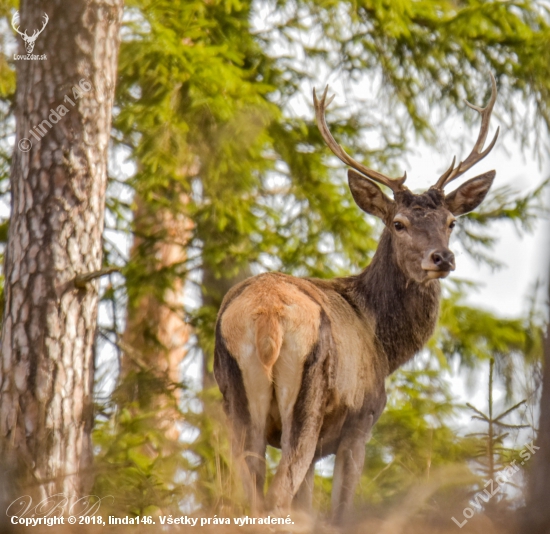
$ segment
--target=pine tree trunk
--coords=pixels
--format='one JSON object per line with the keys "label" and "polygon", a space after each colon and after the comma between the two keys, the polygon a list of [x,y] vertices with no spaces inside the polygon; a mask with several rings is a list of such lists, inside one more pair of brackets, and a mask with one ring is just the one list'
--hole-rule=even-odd
{"label": "pine tree trunk", "polygon": [[[183,301],[184,279],[176,276],[170,283],[170,287],[145,292],[129,302],[126,326],[122,341],[121,378],[122,387],[129,392],[128,398],[142,397],[150,399],[151,403],[146,410],[156,409],[158,422],[168,439],[177,440],[180,433],[176,424],[180,417],[177,407],[180,399],[179,390],[170,386],[181,381],[180,365],[186,355],[190,329],[183,317],[184,313]],[[134,212],[135,238],[131,254],[136,261],[145,263],[147,267],[154,269],[146,275],[154,279],[156,273],[185,263],[187,248],[193,228],[192,220],[182,214],[176,215],[168,210],[159,208],[155,212],[137,196],[136,201],[137,208]],[[152,381],[146,381],[143,385],[132,373],[146,370],[157,378],[154,383],[161,386],[160,391],[151,391]],[[144,241],[154,240],[152,249],[141,250]],[[141,387],[149,388],[149,391],[141,391]]]}
{"label": "pine tree trunk", "polygon": [[[42,26],[45,13],[50,19],[35,43],[33,54],[46,54],[47,60],[17,60],[16,120],[17,134],[11,173],[11,216],[5,263],[5,305],[1,341],[0,386],[0,457],[10,457],[19,467],[19,479],[39,485],[41,495],[83,493],[88,485],[92,458],[90,435],[93,421],[93,354],[98,298],[98,280],[75,285],[76,275],[94,272],[101,268],[107,162],[123,0],[22,0],[20,12],[20,30],[30,35]],[[20,55],[27,53],[18,35]]]}

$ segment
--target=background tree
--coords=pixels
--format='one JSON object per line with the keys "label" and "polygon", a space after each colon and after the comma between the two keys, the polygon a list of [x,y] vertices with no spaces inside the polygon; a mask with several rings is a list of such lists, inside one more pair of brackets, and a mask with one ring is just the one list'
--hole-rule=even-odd
{"label": "background tree", "polygon": [[[540,402],[540,415],[538,431],[538,437],[535,444],[539,448],[536,453],[530,473],[528,501],[521,528],[535,534],[542,534],[550,530],[550,511],[547,505],[547,500],[550,490],[550,321],[547,325],[544,347],[544,357],[542,387],[542,392]],[[550,305],[550,278],[549,278],[547,306]]]}
{"label": "background tree", "polygon": [[[48,56],[44,60],[16,61],[17,83],[15,98],[16,144],[12,159],[10,180],[11,212],[5,261],[5,299],[2,329],[0,376],[0,456],[11,459],[23,483],[34,482],[46,496],[60,492],[80,494],[89,484],[92,458],[91,437],[93,410],[94,349],[98,298],[97,281],[85,281],[82,276],[99,271],[102,266],[102,240],[107,172],[107,155],[117,63],[122,1],[77,1],[67,4],[56,0],[40,1],[29,0],[20,5],[20,28],[41,28],[46,13],[49,20],[34,47],[34,54]],[[38,141],[35,127],[42,128]],[[25,53],[22,40],[18,52]]]}

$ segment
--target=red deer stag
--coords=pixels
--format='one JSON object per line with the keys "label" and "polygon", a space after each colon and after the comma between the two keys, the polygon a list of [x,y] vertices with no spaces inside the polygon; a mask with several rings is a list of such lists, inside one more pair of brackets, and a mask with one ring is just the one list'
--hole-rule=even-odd
{"label": "red deer stag", "polygon": [[[498,136],[498,130],[489,147],[483,151],[497,94],[495,81],[492,75],[492,96],[486,108],[466,104],[481,114],[481,128],[475,145],[469,156],[455,168],[455,160],[431,188],[421,194],[414,194],[403,185],[407,176],[392,179],[355,161],[333,139],[325,120],[327,88],[319,101],[313,91],[317,125],[327,145],[338,158],[353,169],[348,170],[349,187],[356,203],[364,211],[380,218],[386,224],[371,264],[358,275],[330,280],[299,278],[279,273],[265,273],[248,279],[232,288],[223,301],[217,320],[214,373],[224,399],[224,409],[232,425],[234,450],[240,461],[246,491],[254,510],[264,510],[265,454],[267,443],[282,450],[281,460],[267,494],[265,506],[276,513],[286,514],[292,504],[310,508],[315,462],[325,456],[336,453],[332,492],[332,513],[334,522],[341,522],[351,505],[364,462],[366,442],[386,403],[385,378],[417,353],[433,333],[438,315],[441,279],[455,269],[455,258],[448,245],[455,218],[476,208],[486,196],[496,172],[490,171],[469,180],[448,195],[443,188],[491,152]],[[393,201],[374,182],[385,185],[393,191]]]}

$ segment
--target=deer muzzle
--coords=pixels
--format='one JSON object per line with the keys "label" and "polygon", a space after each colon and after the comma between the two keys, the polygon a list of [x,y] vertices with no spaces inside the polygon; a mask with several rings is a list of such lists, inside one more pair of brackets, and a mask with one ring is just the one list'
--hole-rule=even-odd
{"label": "deer muzzle", "polygon": [[432,250],[427,253],[424,258],[421,265],[422,269],[427,272],[428,278],[445,278],[451,271],[455,270],[455,258],[453,253],[447,249],[440,249],[436,250]]}

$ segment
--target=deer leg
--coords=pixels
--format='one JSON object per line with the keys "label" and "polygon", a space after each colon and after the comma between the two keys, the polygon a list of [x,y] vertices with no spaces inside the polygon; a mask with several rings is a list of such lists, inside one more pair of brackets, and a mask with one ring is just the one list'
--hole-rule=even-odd
{"label": "deer leg", "polygon": [[250,505],[252,514],[257,514],[263,512],[264,502],[264,490],[266,466],[265,457],[266,445],[265,432],[262,426],[246,425],[239,425],[239,429],[235,429],[233,433],[233,454],[237,461],[243,485],[247,500]]}
{"label": "deer leg", "polygon": [[[283,421],[282,446],[282,456],[276,473],[267,494],[267,507],[280,515],[284,515],[289,512],[292,500],[299,489],[313,461],[322,421],[321,409],[317,409],[314,413],[309,412],[307,421],[292,425],[291,429],[285,429]],[[310,398],[314,398],[318,401],[318,405],[322,405],[322,387],[318,390],[310,392]]]}
{"label": "deer leg", "polygon": [[227,348],[224,339],[217,333],[215,356],[215,374],[224,398],[224,409],[232,426],[232,444],[233,454],[238,465],[246,496],[254,514],[263,510],[265,474],[266,468],[265,456],[266,446],[265,426],[273,394],[273,387],[271,381],[266,375],[260,362],[255,355],[253,345],[248,347],[243,343],[242,352],[249,356],[241,368]]}
{"label": "deer leg", "polygon": [[349,414],[342,429],[341,440],[337,449],[333,477],[333,486],[331,499],[332,513],[332,521],[337,524],[341,524],[351,509],[356,487],[360,479],[363,470],[366,444],[370,438],[373,425],[378,419],[386,403],[386,395],[383,385],[376,395],[365,398],[362,408],[358,412]]}
{"label": "deer leg", "polygon": [[247,369],[244,373],[244,382],[247,393],[250,416],[250,421],[246,428],[243,444],[242,458],[245,469],[243,480],[248,487],[247,494],[253,514],[262,512],[264,507],[264,490],[266,471],[266,462],[265,458],[267,441],[266,436],[266,423],[273,393],[272,385],[264,375],[256,376],[256,387],[248,386],[251,381],[250,373],[252,369]]}
{"label": "deer leg", "polygon": [[275,367],[275,385],[282,425],[281,449],[282,455],[278,468],[267,494],[268,509],[274,510],[281,515],[288,513],[292,501],[312,465],[323,420],[325,409],[330,391],[328,385],[329,381],[328,364],[329,346],[324,335],[320,339],[302,362],[288,353],[281,356]]}
{"label": "deer leg", "polygon": [[294,498],[292,504],[293,508],[305,511],[306,512],[311,512],[312,508],[315,468],[315,461],[313,461],[310,466],[300,487]]}
{"label": "deer leg", "polygon": [[362,473],[365,456],[365,447],[368,440],[373,423],[373,413],[367,413],[364,417],[358,418],[354,417],[346,421],[346,426],[336,453],[333,477],[333,486],[331,499],[332,511],[332,519],[334,523],[340,524],[351,509],[356,487]]}

